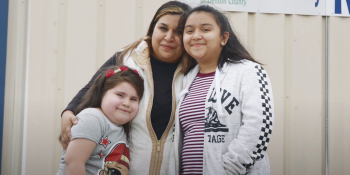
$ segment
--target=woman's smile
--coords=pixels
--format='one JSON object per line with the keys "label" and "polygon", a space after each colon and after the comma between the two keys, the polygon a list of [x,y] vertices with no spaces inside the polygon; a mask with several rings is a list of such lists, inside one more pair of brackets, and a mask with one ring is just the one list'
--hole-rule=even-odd
{"label": "woman's smile", "polygon": [[169,45],[161,44],[161,47],[163,47],[163,49],[168,50],[172,50],[176,48],[174,47]]}

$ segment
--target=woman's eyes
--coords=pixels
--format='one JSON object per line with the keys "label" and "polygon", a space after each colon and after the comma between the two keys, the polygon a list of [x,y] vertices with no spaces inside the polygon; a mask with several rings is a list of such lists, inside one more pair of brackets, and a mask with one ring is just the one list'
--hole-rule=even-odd
{"label": "woman's eyes", "polygon": [[165,31],[167,31],[167,28],[163,27],[160,27],[160,30]]}
{"label": "woman's eyes", "polygon": [[117,94],[117,96],[122,97],[124,96],[121,94]]}
{"label": "woman's eyes", "polygon": [[[206,28],[204,29],[203,29],[200,31],[207,32],[211,30],[207,28]],[[193,33],[193,30],[186,30],[186,33]]]}
{"label": "woman's eyes", "polygon": [[132,101],[139,101],[135,98],[131,98]]}

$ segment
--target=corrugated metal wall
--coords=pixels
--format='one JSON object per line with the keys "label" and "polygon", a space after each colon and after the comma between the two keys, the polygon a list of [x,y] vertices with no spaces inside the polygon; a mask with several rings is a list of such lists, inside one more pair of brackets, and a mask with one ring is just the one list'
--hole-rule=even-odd
{"label": "corrugated metal wall", "polygon": [[[151,19],[157,9],[166,0],[133,0],[127,1],[101,0],[47,1],[43,0],[23,1],[10,1],[9,17],[13,21],[9,23],[9,29],[6,86],[4,140],[1,174],[17,174],[22,158],[26,161],[24,174],[56,174],[61,152],[61,147],[57,139],[60,132],[60,113],[77,92],[87,83],[95,71],[111,56],[119,49],[144,35]],[[253,56],[264,64],[272,83],[275,102],[275,124],[271,142],[268,150],[273,175],[295,175],[326,174],[326,139],[325,107],[326,103],[326,18],[321,16],[310,16],[275,14],[260,14],[237,12],[230,12],[229,15],[234,29]],[[329,174],[338,175],[350,172],[350,151],[349,130],[350,116],[349,102],[350,72],[347,68],[350,62],[348,58],[350,54],[350,18],[330,17],[328,25],[329,81]],[[24,135],[27,139],[25,145],[25,157],[18,156],[21,149],[12,145],[21,143],[22,132],[19,123],[24,122],[26,131]],[[24,84],[26,78],[22,76],[25,69],[27,73],[27,86],[19,86],[15,81]],[[21,11],[24,7],[28,8],[28,18],[24,19]],[[18,70],[23,60],[28,67]],[[28,39],[27,50],[22,46]],[[21,90],[25,90],[28,96],[21,95]],[[18,115],[17,109],[25,111]],[[21,21],[29,25],[20,25]]]}

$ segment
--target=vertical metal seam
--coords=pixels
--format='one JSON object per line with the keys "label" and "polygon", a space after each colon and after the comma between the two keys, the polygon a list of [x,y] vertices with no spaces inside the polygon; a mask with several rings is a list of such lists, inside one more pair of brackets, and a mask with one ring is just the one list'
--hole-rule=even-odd
{"label": "vertical metal seam", "polygon": [[100,0],[98,1],[97,14],[97,30],[96,39],[97,43],[96,50],[95,69],[98,70],[100,66],[104,63],[105,53],[105,42],[106,34],[105,36],[106,22],[106,8],[107,4],[106,0]]}
{"label": "vertical metal seam", "polygon": [[22,135],[22,139],[21,166],[20,173],[21,175],[25,175],[26,174],[26,170],[27,144],[27,139],[28,119],[28,90],[29,68],[29,64],[30,54],[29,56],[30,48],[30,28],[31,2],[32,1],[29,0],[25,1],[21,1],[23,2],[26,9],[26,13],[25,20],[26,24],[25,25],[26,29],[25,44],[24,48],[25,56],[24,61],[25,59],[25,72],[24,85],[24,89],[23,116]]}
{"label": "vertical metal seam", "polygon": [[326,16],[325,31],[325,155],[326,153],[325,157],[326,175],[328,175],[328,16]]}

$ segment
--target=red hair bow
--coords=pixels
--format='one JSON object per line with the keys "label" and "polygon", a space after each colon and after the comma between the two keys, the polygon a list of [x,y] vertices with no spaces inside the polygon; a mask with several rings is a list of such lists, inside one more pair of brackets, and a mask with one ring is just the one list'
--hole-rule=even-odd
{"label": "red hair bow", "polygon": [[[108,70],[106,73],[106,78],[108,78],[116,73],[120,71],[124,71],[128,70],[128,67],[124,66],[120,66],[117,70]],[[139,75],[138,71],[137,70],[133,70],[135,73]]]}
{"label": "red hair bow", "polygon": [[125,66],[120,66],[119,68],[121,71],[125,71],[129,69]]}
{"label": "red hair bow", "polygon": [[108,70],[106,73],[106,77],[108,78],[114,74],[114,71],[112,70]]}

